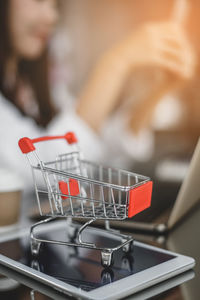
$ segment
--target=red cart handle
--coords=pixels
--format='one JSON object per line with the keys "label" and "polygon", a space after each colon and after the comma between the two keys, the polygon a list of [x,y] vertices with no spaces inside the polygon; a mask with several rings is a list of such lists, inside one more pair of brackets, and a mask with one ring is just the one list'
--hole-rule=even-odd
{"label": "red cart handle", "polygon": [[37,143],[43,141],[45,141],[57,139],[65,139],[68,143],[69,144],[73,144],[78,142],[76,135],[72,132],[69,132],[62,136],[46,136],[33,139],[31,139],[27,137],[21,138],[18,143],[19,146],[22,152],[26,154],[35,150],[35,146],[32,144]]}

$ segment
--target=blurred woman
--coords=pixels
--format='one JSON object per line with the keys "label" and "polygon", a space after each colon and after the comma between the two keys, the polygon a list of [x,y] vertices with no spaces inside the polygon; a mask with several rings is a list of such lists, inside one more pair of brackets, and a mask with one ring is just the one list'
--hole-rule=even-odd
{"label": "blurred woman", "polygon": [[[0,7],[0,100],[0,118],[1,122],[0,133],[1,144],[0,153],[0,167],[7,167],[18,173],[26,180],[28,188],[29,182],[29,172],[24,163],[17,145],[19,138],[26,136],[32,138],[44,135],[62,134],[68,131],[73,131],[77,134],[83,153],[91,159],[102,161],[111,158],[116,155],[129,159],[146,159],[152,153],[153,145],[153,136],[146,128],[147,115],[152,113],[152,108],[143,115],[140,111],[140,118],[139,127],[127,118],[126,113],[117,115],[113,113],[117,107],[121,105],[118,100],[123,87],[133,69],[146,65],[153,65],[182,78],[190,78],[194,70],[194,54],[182,29],[178,24],[171,22],[146,24],[120,43],[112,48],[104,54],[97,64],[81,94],[76,104],[66,95],[66,99],[60,99],[54,91],[53,85],[50,86],[50,71],[48,53],[48,48],[51,36],[58,17],[57,0],[0,0]],[[51,150],[44,154],[47,161],[51,154],[54,158],[57,152],[66,152],[66,145],[56,146],[52,144]]]}

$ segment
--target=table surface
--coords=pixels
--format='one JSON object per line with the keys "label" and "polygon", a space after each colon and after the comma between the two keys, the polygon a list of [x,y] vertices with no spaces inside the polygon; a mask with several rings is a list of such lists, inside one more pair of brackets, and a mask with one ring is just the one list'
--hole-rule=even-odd
{"label": "table surface", "polygon": [[[181,223],[166,236],[160,236],[142,235],[137,233],[131,232],[135,239],[143,242],[186,255],[193,257],[196,261],[196,265],[194,269],[195,274],[194,278],[178,286],[161,293],[151,298],[151,299],[174,300],[198,300],[200,293],[200,237],[199,232],[200,208],[199,204]],[[9,299],[22,300],[29,299],[33,300],[48,299],[60,299],[49,291],[47,296],[41,293],[36,290],[34,291],[28,287],[24,284],[17,282],[11,282],[12,288],[8,291],[0,292],[0,299],[3,300]],[[134,299],[134,295],[127,298],[128,299]]]}

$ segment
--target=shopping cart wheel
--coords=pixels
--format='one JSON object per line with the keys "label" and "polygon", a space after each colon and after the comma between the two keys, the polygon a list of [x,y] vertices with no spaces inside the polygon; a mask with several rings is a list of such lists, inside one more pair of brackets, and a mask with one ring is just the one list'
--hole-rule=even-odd
{"label": "shopping cart wheel", "polygon": [[127,253],[132,252],[133,252],[134,247],[133,244],[133,240],[131,241],[125,245],[123,247],[123,251]]}
{"label": "shopping cart wheel", "polygon": [[101,262],[104,268],[105,267],[111,267],[109,266],[113,265],[113,252],[103,251],[101,251]]}
{"label": "shopping cart wheel", "polygon": [[107,284],[113,282],[114,276],[114,271],[113,273],[112,269],[108,268],[105,268],[101,273],[101,283],[103,284]]}
{"label": "shopping cart wheel", "polygon": [[31,252],[33,256],[37,256],[39,254],[41,242],[38,242],[34,240],[31,240]]}

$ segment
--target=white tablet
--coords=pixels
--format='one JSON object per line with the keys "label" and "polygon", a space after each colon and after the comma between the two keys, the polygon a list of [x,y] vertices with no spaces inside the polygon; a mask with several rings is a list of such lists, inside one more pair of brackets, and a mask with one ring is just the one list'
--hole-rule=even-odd
{"label": "white tablet", "polygon": [[[62,300],[67,300],[68,298],[64,293],[56,291],[56,290],[31,278],[24,275],[16,272],[4,266],[0,265],[0,274],[6,276],[0,278],[0,296],[1,292],[8,291],[18,287],[22,285],[28,287],[32,298],[30,299],[36,299],[41,294],[46,296],[51,299]],[[124,299],[129,300],[140,300],[149,299],[156,296],[161,294],[166,291],[171,289],[192,279],[193,279],[195,275],[193,270],[189,270],[176,276],[159,283],[135,294],[129,296]]]}
{"label": "white tablet", "polygon": [[[79,299],[119,299],[138,292],[170,278],[190,269],[194,266],[195,262],[192,258],[181,255],[154,247],[135,241],[132,253],[126,254],[120,249],[114,253],[114,263],[112,268],[104,269],[101,264],[99,251],[85,248],[74,248],[61,245],[43,244],[37,257],[32,257],[30,250],[30,245],[29,230],[27,229],[0,238],[0,264],[12,269],[51,287],[63,293]],[[55,237],[60,240],[69,239],[68,232],[65,221],[59,221],[45,226],[39,231],[40,237],[51,238]],[[96,244],[113,246],[120,242],[112,234],[100,229],[88,228],[86,234],[92,242],[96,241]]]}

